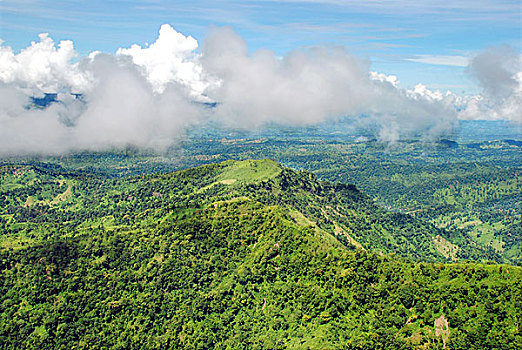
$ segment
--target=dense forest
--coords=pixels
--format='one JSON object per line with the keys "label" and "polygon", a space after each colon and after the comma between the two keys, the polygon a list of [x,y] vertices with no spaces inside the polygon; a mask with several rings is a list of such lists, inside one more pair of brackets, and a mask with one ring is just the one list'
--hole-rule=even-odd
{"label": "dense forest", "polygon": [[494,250],[485,248],[463,234],[442,229],[406,214],[385,210],[353,186],[322,181],[309,172],[291,170],[269,160],[252,161],[229,161],[171,173],[115,177],[48,164],[1,166],[0,201],[1,234],[0,249],[0,348],[176,348],[197,349],[222,348],[427,349],[516,349],[521,347],[520,311],[522,307],[521,268],[487,261],[504,259]]}
{"label": "dense forest", "polygon": [[312,171],[319,179],[354,185],[379,205],[391,211],[409,214],[446,231],[472,241],[502,257],[503,263],[522,264],[522,213],[520,203],[522,192],[522,161],[521,142],[516,140],[490,141],[469,140],[464,143],[447,140],[437,142],[403,141],[392,144],[385,144],[371,140],[361,141],[348,140],[349,135],[335,131],[308,129],[300,132],[293,129],[285,131],[278,128],[252,133],[202,128],[176,148],[165,154],[159,154],[131,148],[100,153],[92,152],[77,153],[58,157],[40,157],[4,159],[0,164],[36,164],[44,168],[60,167],[69,171],[112,178],[144,174],[163,173],[233,159],[238,160],[271,158],[293,169]]}
{"label": "dense forest", "polygon": [[231,139],[220,138],[209,141],[204,138],[188,141],[183,153],[185,164],[196,165],[228,159],[272,158],[291,168],[311,171],[323,180],[353,184],[379,204],[390,210],[413,215],[438,227],[473,240],[479,245],[490,248],[502,256],[505,262],[522,264],[522,213],[520,203],[522,192],[522,155],[520,141],[509,140],[497,141],[477,141],[462,143],[446,140],[435,142],[425,142],[412,140],[386,144],[370,140],[362,142],[348,141],[334,134],[330,139],[322,132],[316,135],[308,131],[303,134],[252,138],[242,136]]}

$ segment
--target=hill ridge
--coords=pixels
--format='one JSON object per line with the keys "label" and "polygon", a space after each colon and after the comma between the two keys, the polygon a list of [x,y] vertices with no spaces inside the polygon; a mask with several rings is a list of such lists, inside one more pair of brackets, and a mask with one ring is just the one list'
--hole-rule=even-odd
{"label": "hill ridge", "polygon": [[[6,348],[125,348],[222,349],[327,348],[438,349],[445,343],[452,349],[500,347],[513,350],[521,345],[516,307],[521,297],[522,268],[510,266],[473,263],[440,263],[448,260],[430,247],[432,229],[405,215],[386,212],[353,186],[319,181],[312,173],[294,171],[271,161],[224,163],[167,174],[122,178],[90,177],[59,174],[15,178],[4,170],[0,198],[0,344]],[[72,194],[62,201],[50,201],[65,190],[60,183],[67,180]],[[341,224],[362,247],[356,247],[336,229]],[[443,338],[437,334],[437,320],[447,320],[448,326]],[[237,181],[223,183],[221,176],[230,179],[233,173]],[[29,196],[40,201],[24,207]],[[433,263],[416,262],[411,259],[439,261]],[[426,244],[413,252],[414,243]]]}

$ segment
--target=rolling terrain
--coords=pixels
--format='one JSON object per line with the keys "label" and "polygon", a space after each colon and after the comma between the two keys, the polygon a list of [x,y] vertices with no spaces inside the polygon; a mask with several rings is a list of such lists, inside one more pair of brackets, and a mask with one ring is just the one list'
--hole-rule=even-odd
{"label": "rolling terrain", "polygon": [[67,171],[57,166],[3,165],[1,179],[0,304],[0,343],[5,348],[145,348],[351,348],[448,348],[453,349],[518,348],[520,344],[521,269],[517,267],[464,261],[498,259],[493,251],[485,251],[465,237],[456,236],[404,214],[387,212],[353,186],[319,181],[312,173],[292,171],[270,160],[230,161],[171,173],[112,178]]}

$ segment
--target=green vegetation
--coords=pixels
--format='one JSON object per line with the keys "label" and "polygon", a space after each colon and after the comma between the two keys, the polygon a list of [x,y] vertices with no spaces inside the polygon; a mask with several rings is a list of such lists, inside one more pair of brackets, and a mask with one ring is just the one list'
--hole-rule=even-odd
{"label": "green vegetation", "polygon": [[[408,214],[448,232],[449,244],[437,237],[436,241],[440,252],[448,256],[454,255],[455,249],[450,245],[458,241],[472,241],[487,253],[478,259],[490,259],[511,264],[522,264],[522,213],[520,203],[522,192],[521,173],[522,156],[520,141],[469,141],[462,143],[444,140],[438,143],[425,143],[417,141],[406,141],[388,145],[373,141],[355,142],[346,140],[334,131],[307,129],[301,132],[277,129],[257,134],[244,134],[228,130],[220,132],[212,129],[202,129],[199,136],[193,136],[176,149],[162,156],[131,149],[106,153],[84,153],[58,157],[3,160],[4,165],[22,164],[35,165],[42,169],[63,171],[111,178],[145,174],[162,173],[232,159],[242,160],[271,158],[289,167],[313,172],[319,179],[355,185],[382,207],[390,211]],[[242,178],[246,174],[236,174],[230,169],[231,174],[218,179],[229,185],[237,178]],[[252,177],[269,178],[273,175],[260,170]],[[38,199],[28,198],[29,204]],[[15,183],[10,186],[21,186]]]}
{"label": "green vegetation", "polygon": [[171,173],[125,177],[107,177],[46,164],[28,165],[4,165],[0,170],[0,231],[0,348],[174,348],[197,349],[222,348],[427,349],[516,349],[521,347],[520,321],[522,272],[519,267],[466,262],[461,260],[502,259],[493,249],[484,249],[467,236],[451,233],[402,213],[386,211],[352,186],[320,181],[310,172],[289,170],[270,160],[234,162],[230,161]]}
{"label": "green vegetation", "polygon": [[404,214],[387,211],[377,206],[353,186],[318,181],[314,174],[306,172],[295,172],[269,160],[239,162],[231,161],[168,174],[125,178],[108,178],[70,173],[56,169],[51,170],[32,166],[3,166],[2,173],[5,185],[0,202],[4,244],[53,236],[61,230],[61,223],[69,230],[83,230],[100,225],[130,225],[134,227],[144,222],[148,224],[178,209],[199,209],[218,200],[245,198],[268,205],[276,205],[286,210],[302,223],[311,225],[326,235],[332,235],[347,246],[354,246],[386,253],[396,253],[409,258],[426,261],[449,261],[466,259],[483,260],[500,260],[493,250],[483,250],[466,237],[449,235],[446,231],[438,229]]}
{"label": "green vegetation", "polygon": [[346,141],[323,134],[314,137],[310,131],[297,135],[279,135],[269,138],[205,139],[191,139],[185,146],[185,164],[192,166],[227,159],[256,159],[268,157],[276,160],[289,167],[311,171],[324,180],[353,184],[381,205],[390,210],[409,214],[449,231],[455,236],[462,236],[500,254],[505,262],[515,264],[522,263],[522,213],[520,203],[522,192],[522,154],[519,143],[510,140],[467,143],[463,144],[443,142],[433,144],[414,141],[407,141],[389,145],[371,141],[360,142]]}

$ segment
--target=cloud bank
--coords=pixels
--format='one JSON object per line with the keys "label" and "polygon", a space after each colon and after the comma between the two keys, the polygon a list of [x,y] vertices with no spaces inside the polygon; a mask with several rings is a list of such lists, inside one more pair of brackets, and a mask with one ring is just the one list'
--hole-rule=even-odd
{"label": "cloud bank", "polygon": [[[190,100],[184,87],[174,82],[167,84],[162,93],[155,93],[146,78],[129,57],[118,57],[113,55],[97,54],[78,63],[76,68],[91,79],[93,83],[78,91],[83,94],[80,99],[68,93],[58,94],[59,103],[54,103],[44,109],[28,108],[30,100],[24,89],[19,89],[16,85],[0,83],[0,154],[58,154],[66,152],[82,150],[101,150],[134,146],[148,149],[165,150],[180,138],[188,122],[198,120],[201,112]],[[39,92],[47,92],[50,86],[67,87],[67,82],[58,80],[47,86]],[[26,81],[24,85],[32,91],[38,88],[40,81]]]}
{"label": "cloud bank", "polygon": [[348,53],[343,47],[317,47],[305,50],[294,50],[281,59],[268,50],[260,50],[249,56],[245,41],[229,28],[215,28],[207,39],[203,48],[202,63],[206,71],[219,79],[220,84],[208,90],[209,97],[221,103],[216,109],[216,116],[232,124],[247,127],[262,125],[267,122],[294,125],[311,124],[342,116],[366,116],[365,121],[376,126],[379,138],[385,141],[395,141],[402,136],[414,134],[422,131],[428,138],[450,128],[456,116],[455,110],[440,101],[417,96],[412,97],[405,91],[398,89],[396,77],[370,72],[370,63]]}
{"label": "cloud bank", "polygon": [[[71,41],[62,41],[57,44],[46,34],[39,34],[39,41],[16,53],[8,46],[0,45],[0,155],[41,153],[54,154],[80,150],[100,150],[132,146],[163,151],[182,138],[186,126],[207,119],[212,119],[234,127],[253,128],[269,123],[300,126],[347,116],[374,130],[377,137],[384,141],[395,141],[402,137],[414,135],[432,139],[451,129],[457,118],[517,119],[520,114],[521,77],[520,56],[506,48],[494,48],[473,58],[468,68],[485,90],[480,97],[462,99],[448,92],[432,91],[420,83],[412,90],[400,89],[397,77],[370,71],[370,62],[351,54],[343,47],[327,46],[293,50],[282,58],[265,48],[250,54],[245,41],[229,27],[213,28],[201,48],[194,38],[181,34],[168,25],[162,25],[156,42],[148,46],[133,45],[129,48],[121,48],[114,54],[93,52],[87,57],[79,58]],[[58,93],[59,101],[44,109],[28,108],[31,97],[38,97],[46,93]],[[216,102],[216,108],[207,109],[199,102]],[[81,94],[81,98],[71,94]]]}
{"label": "cloud bank", "polygon": [[507,120],[519,123],[522,123],[522,55],[515,52],[510,46],[503,46],[499,47],[492,47],[480,53],[472,59],[468,68],[470,74],[476,79],[483,90],[482,95],[470,97],[467,103],[466,108],[458,115],[463,119]]}

